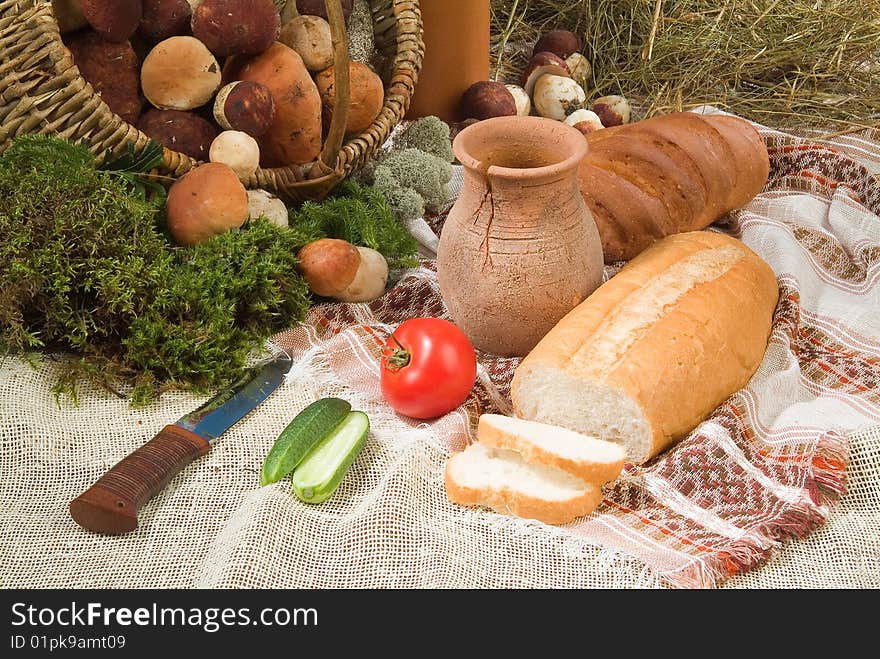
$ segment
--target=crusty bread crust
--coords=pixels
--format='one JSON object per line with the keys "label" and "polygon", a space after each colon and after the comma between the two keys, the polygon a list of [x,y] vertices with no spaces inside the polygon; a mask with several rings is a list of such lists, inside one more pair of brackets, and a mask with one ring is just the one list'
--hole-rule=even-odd
{"label": "crusty bread crust", "polygon": [[[481,415],[478,424],[478,439],[481,444],[497,448],[513,450],[520,454],[525,462],[532,464],[540,464],[558,468],[590,483],[600,485],[616,479],[620,474],[625,462],[625,454],[618,460],[611,462],[603,462],[570,459],[548,450],[533,442],[526,435],[506,431],[493,423],[490,415]],[[584,441],[588,441],[592,438],[583,437]]]}
{"label": "crusty bread crust", "polygon": [[[737,117],[722,115],[705,116],[684,112],[655,117],[630,124],[596,131],[586,136],[590,149],[579,170],[581,192],[594,215],[601,239],[606,262],[631,259],[657,239],[679,232],[702,229],[732,210],[743,206],[762,190],[769,176],[769,158],[763,140],[752,124]],[[607,176],[596,175],[596,169],[605,171]],[[645,196],[657,203],[646,203]]]}
{"label": "crusty bread crust", "polygon": [[454,454],[448,461],[445,474],[445,484],[448,499],[454,503],[469,506],[484,506],[503,514],[512,514],[518,517],[533,519],[549,524],[555,525],[568,523],[579,517],[592,513],[602,500],[603,496],[600,487],[585,483],[585,489],[582,494],[565,501],[549,501],[529,496],[503,488],[472,488],[458,484],[450,474],[450,467],[456,456]]}
{"label": "crusty bread crust", "polygon": [[[723,234],[703,231],[669,236],[638,256],[555,326],[518,366],[512,382],[512,400],[517,414],[527,419],[526,408],[534,409],[536,398],[530,393],[528,380],[536,370],[558,372],[579,383],[596,383],[625,393],[641,409],[651,428],[651,449],[648,454],[628,457],[640,462],[653,457],[693,429],[723,401],[745,385],[757,369],[765,353],[778,296],[778,286],[772,269],[742,242]],[[631,315],[620,320],[625,326],[622,338],[616,335],[620,325],[610,326],[604,321],[665,272],[685,261],[709,260],[715,251],[728,256],[717,273],[703,272],[704,281],[695,284],[662,309],[662,314],[646,327],[639,327]],[[599,365],[590,346],[609,341],[627,348],[607,358],[605,366]],[[565,419],[534,416],[536,420],[559,425],[614,441],[589,425],[590,419],[583,419],[584,427],[574,427]],[[730,262],[730,249],[736,249],[740,257]],[[641,307],[631,309],[632,315],[643,313]],[[566,393],[578,397],[578,389]]]}

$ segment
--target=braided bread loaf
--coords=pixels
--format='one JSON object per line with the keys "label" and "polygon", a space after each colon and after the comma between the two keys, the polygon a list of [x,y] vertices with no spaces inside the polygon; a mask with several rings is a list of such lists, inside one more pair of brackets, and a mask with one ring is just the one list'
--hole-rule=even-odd
{"label": "braided bread loaf", "polygon": [[684,112],[646,119],[632,124],[604,129],[588,134],[589,150],[579,169],[581,192],[595,219],[601,237],[605,262],[631,259],[655,241],[671,234],[702,229],[732,210],[743,206],[762,190],[769,176],[769,157],[762,139],[751,123],[739,118],[725,115],[701,115]]}

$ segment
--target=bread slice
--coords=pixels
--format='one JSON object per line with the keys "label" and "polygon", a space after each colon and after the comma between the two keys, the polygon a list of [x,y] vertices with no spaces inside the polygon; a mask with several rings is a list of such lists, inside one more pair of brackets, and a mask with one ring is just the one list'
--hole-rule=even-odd
{"label": "bread slice", "polygon": [[591,437],[557,426],[495,414],[482,414],[478,423],[478,441],[486,446],[515,451],[529,464],[538,464],[558,468],[590,483],[600,485],[616,479],[621,473],[626,457],[625,451],[620,445]]}
{"label": "bread slice", "polygon": [[641,463],[653,457],[692,430],[722,402],[746,384],[764,358],[779,290],[772,268],[742,242],[724,234],[700,231],[669,236],[643,252],[566,316],[539,343],[516,368],[511,388],[512,403],[518,417],[557,425],[623,445],[631,462]]}
{"label": "bread slice", "polygon": [[482,505],[503,513],[534,519],[549,524],[564,524],[593,511],[603,499],[600,486],[588,483],[564,471],[549,466],[529,464],[516,452],[475,443],[463,451],[452,455],[447,463],[445,477],[447,495],[450,501],[463,505]]}

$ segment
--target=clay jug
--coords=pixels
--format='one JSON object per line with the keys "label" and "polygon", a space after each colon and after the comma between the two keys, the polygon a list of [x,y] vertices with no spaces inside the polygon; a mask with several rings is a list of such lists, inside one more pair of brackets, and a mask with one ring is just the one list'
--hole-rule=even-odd
{"label": "clay jug", "polygon": [[580,193],[577,170],[589,147],[582,133],[560,122],[537,117],[499,117],[478,122],[459,133],[453,144],[455,155],[464,167],[464,186],[442,229],[437,258],[439,286],[450,315],[477,348],[502,357],[526,355],[556,323],[600,285],[603,271],[603,254],[596,224]]}
{"label": "clay jug", "polygon": [[408,120],[428,115],[435,115],[450,123],[461,120],[459,109],[462,95],[474,82],[490,79],[490,0],[420,0],[419,5],[423,23],[423,38],[425,50],[422,66],[407,115]]}

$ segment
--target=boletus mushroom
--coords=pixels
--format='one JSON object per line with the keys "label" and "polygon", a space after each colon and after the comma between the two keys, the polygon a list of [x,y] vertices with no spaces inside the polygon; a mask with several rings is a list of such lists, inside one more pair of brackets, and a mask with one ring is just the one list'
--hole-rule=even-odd
{"label": "boletus mushroom", "polygon": [[143,0],[143,15],[140,23],[139,32],[143,38],[154,43],[174,36],[187,35],[190,31],[190,25],[192,10],[188,0]]}
{"label": "boletus mushroom", "polygon": [[582,108],[586,98],[586,93],[572,78],[549,74],[545,74],[536,81],[533,94],[534,107],[540,116],[561,121],[575,111]]}
{"label": "boletus mushroom", "polygon": [[244,132],[254,137],[258,137],[264,134],[270,127],[275,117],[275,104],[273,96],[269,88],[260,83],[251,81],[237,81],[225,85],[217,94],[213,108],[213,115],[218,124],[225,130],[235,130]]}
{"label": "boletus mushroom", "polygon": [[218,133],[215,127],[208,121],[194,113],[174,110],[151,109],[144,113],[138,124],[138,128],[152,139],[169,149],[185,154],[197,160],[204,161],[208,159],[210,146]]}
{"label": "boletus mushroom", "polygon": [[[350,136],[363,132],[369,127],[381,111],[384,103],[384,86],[381,78],[364,63],[352,61],[349,64],[349,108],[345,135]],[[314,79],[321,96],[324,127],[328,129],[335,106],[335,70],[332,66],[320,72]]]}
{"label": "boletus mushroom", "polygon": [[248,199],[248,211],[250,219],[256,219],[262,217],[266,219],[272,223],[282,227],[287,227],[289,224],[289,213],[285,204],[281,199],[267,191],[262,189],[252,189],[247,191]]}
{"label": "boletus mushroom", "polygon": [[210,162],[219,162],[228,165],[236,174],[239,178],[245,180],[251,177],[259,167],[260,159],[260,152],[258,144],[254,138],[244,132],[227,130],[220,133],[211,144],[209,154]]}
{"label": "boletus mushroom", "polygon": [[114,43],[94,32],[87,30],[75,34],[68,40],[67,45],[80,72],[110,109],[128,123],[137,124],[142,108],[139,79],[139,62],[136,53],[128,42]]}
{"label": "boletus mushroom", "polygon": [[466,89],[461,100],[460,113],[462,117],[480,120],[496,117],[518,115],[517,101],[509,88],[504,83],[495,81],[478,81]]}
{"label": "boletus mushroom", "polygon": [[543,34],[537,41],[533,50],[533,55],[542,52],[550,52],[564,60],[573,53],[582,51],[582,42],[579,36],[568,30],[560,29],[556,29]]}
{"label": "boletus mushroom", "polygon": [[299,270],[315,294],[347,302],[366,302],[376,299],[384,293],[388,277],[388,264],[384,257],[377,251],[364,247],[357,247],[344,240],[325,238],[307,244],[298,252]]}
{"label": "boletus mushroom", "polygon": [[106,40],[115,43],[128,41],[137,29],[142,16],[142,0],[115,0],[111,2],[104,0],[52,0],[53,11],[62,33],[73,31],[88,24]]}
{"label": "boletus mushroom", "polygon": [[248,199],[246,190],[233,170],[223,163],[205,163],[193,169],[175,182],[170,188],[166,203],[167,227],[177,243],[189,246],[201,243],[213,236],[241,226],[248,218]]}
{"label": "boletus mushroom", "polygon": [[309,71],[316,72],[326,69],[332,65],[334,60],[334,54],[330,27],[326,20],[317,16],[307,15],[301,15],[284,24],[280,32],[278,40],[296,51],[302,58]]}
{"label": "boletus mushroom", "polygon": [[570,77],[570,71],[564,60],[558,56],[549,52],[543,51],[535,54],[529,61],[521,76],[521,85],[529,96],[533,97],[534,88],[537,81],[541,76],[548,74],[565,77]]}
{"label": "boletus mushroom", "polygon": [[257,82],[268,88],[275,102],[275,117],[268,130],[258,138],[263,167],[275,167],[312,162],[322,149],[321,100],[319,92],[301,57],[294,50],[277,41],[263,53],[255,56],[229,58],[223,71],[227,79]]}
{"label": "boletus mushroom", "polygon": [[141,70],[141,85],[145,96],[150,103],[159,109],[190,110],[205,104],[212,98],[221,82],[221,72],[219,64],[214,56],[202,42],[192,36],[175,36],[162,41],[153,48],[144,60]]}
{"label": "boletus mushroom", "polygon": [[[325,3],[325,0],[296,0],[296,8],[300,15],[311,15],[318,16],[328,21]],[[342,0],[341,4],[345,21],[347,26],[353,7],[353,0]]]}
{"label": "boletus mushroom", "polygon": [[630,105],[625,97],[617,95],[611,95],[598,98],[593,102],[591,110],[598,115],[603,125],[607,127],[616,126],[629,123],[631,115],[631,110]]}
{"label": "boletus mushroom", "polygon": [[604,128],[600,119],[593,111],[581,108],[575,111],[564,119],[564,123],[577,129],[585,135],[600,129]]}
{"label": "boletus mushroom", "polygon": [[278,38],[280,26],[279,12],[272,0],[202,0],[194,9],[191,22],[193,35],[205,44],[210,51],[221,57],[238,54],[253,55],[264,52]]}

